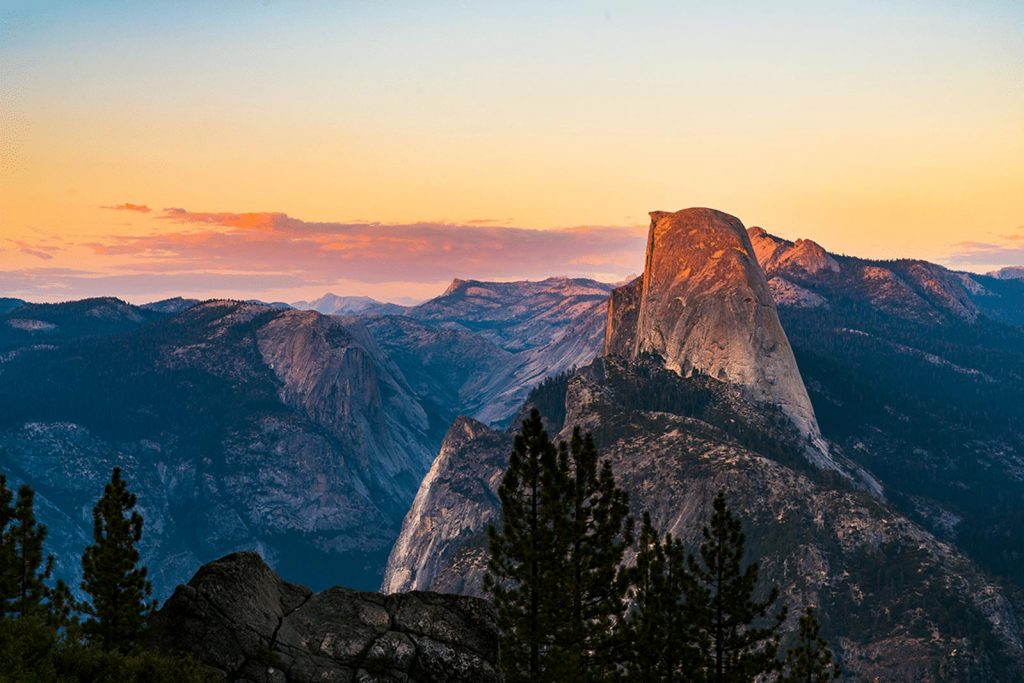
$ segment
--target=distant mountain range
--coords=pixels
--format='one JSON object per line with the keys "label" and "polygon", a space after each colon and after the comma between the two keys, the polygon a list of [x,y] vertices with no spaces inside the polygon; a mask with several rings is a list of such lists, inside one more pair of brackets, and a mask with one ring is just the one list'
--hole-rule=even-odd
{"label": "distant mountain range", "polygon": [[373,315],[400,315],[405,311],[406,307],[396,304],[381,302],[366,296],[339,296],[328,292],[319,298],[312,301],[299,301],[292,304],[294,308],[305,310],[313,310],[326,315],[356,315],[360,314]]}
{"label": "distant mountain range", "polygon": [[37,489],[42,518],[51,528],[51,545],[62,559],[59,571],[77,585],[77,559],[92,527],[88,510],[114,464],[120,464],[138,494],[148,524],[143,548],[159,596],[166,596],[201,563],[238,549],[256,549],[292,578],[320,588],[336,583],[375,588],[402,518],[447,429],[457,414],[470,414],[494,424],[506,424],[536,382],[591,361],[598,353],[609,285],[557,278],[538,283],[486,283],[457,281],[445,294],[400,316],[339,316],[250,302],[171,299],[138,307],[108,297],[60,304],[30,304],[12,300],[0,316],[0,468]]}
{"label": "distant mountain range", "polygon": [[1024,279],[1024,266],[1009,266],[988,273],[989,276],[999,279]]}
{"label": "distant mountain range", "polygon": [[692,543],[709,496],[724,486],[749,525],[767,574],[781,585],[790,605],[821,604],[825,635],[838,646],[845,668],[868,680],[1018,680],[1024,655],[1024,465],[1024,280],[963,273],[918,260],[880,261],[832,254],[810,240],[786,241],[716,211],[654,215],[651,244],[659,244],[642,276],[619,287],[580,278],[496,283],[456,279],[441,296],[414,307],[332,295],[290,305],[174,298],[137,307],[110,297],[47,305],[0,298],[0,470],[33,485],[61,575],[77,585],[79,555],[91,531],[90,509],[113,465],[122,465],[146,518],[143,553],[161,598],[203,563],[235,550],[256,550],[283,576],[319,589],[338,583],[360,588],[426,588],[478,593],[486,528],[517,419],[530,404],[541,407],[554,433],[578,424],[593,431],[638,505],[654,511],[658,523]]}

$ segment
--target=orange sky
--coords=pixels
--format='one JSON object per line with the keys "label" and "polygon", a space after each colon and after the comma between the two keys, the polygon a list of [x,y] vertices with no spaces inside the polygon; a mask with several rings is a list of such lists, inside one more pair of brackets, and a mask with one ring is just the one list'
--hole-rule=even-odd
{"label": "orange sky", "polygon": [[[1024,11],[1018,3],[988,3],[981,7],[938,2],[862,7],[863,3],[788,3],[769,12],[759,3],[332,3],[110,3],[14,2],[0,7],[0,294],[50,300],[105,293],[142,301],[176,293],[295,300],[328,291],[409,300],[434,294],[452,277],[508,278],[566,274],[618,279],[640,268],[647,210],[711,206],[789,238],[811,237],[833,251],[876,257],[917,256],[976,271],[1024,261]],[[152,207],[149,212],[108,208],[127,204]]]}

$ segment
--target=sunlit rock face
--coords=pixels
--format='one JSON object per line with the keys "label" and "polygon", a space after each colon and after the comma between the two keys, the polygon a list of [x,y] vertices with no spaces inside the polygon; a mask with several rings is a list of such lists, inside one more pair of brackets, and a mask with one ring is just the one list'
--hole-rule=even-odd
{"label": "sunlit rock face", "polygon": [[798,269],[810,275],[826,271],[838,274],[841,270],[840,263],[817,243],[806,239],[798,239],[795,243],[770,234],[761,227],[752,227],[747,231],[754,249],[755,256],[768,276],[773,275],[776,271],[783,272]]}
{"label": "sunlit rock face", "polygon": [[612,291],[610,296],[604,350],[605,355],[615,355],[625,357],[631,357],[635,346],[637,317],[638,318],[643,284],[643,278],[639,277],[631,282]]}
{"label": "sunlit rock face", "polygon": [[[645,269],[640,286],[634,334],[626,304],[616,312],[613,299],[606,337],[606,349],[624,352],[633,358],[650,352],[663,357],[666,367],[684,376],[698,372],[742,387],[750,398],[780,407],[811,445],[807,454],[821,466],[832,465],[788,340],[780,323],[768,283],[743,224],[737,218],[712,209],[694,208],[673,213],[652,211]],[[629,284],[614,296],[625,303],[630,300]],[[633,337],[632,349],[628,349],[629,337]]]}

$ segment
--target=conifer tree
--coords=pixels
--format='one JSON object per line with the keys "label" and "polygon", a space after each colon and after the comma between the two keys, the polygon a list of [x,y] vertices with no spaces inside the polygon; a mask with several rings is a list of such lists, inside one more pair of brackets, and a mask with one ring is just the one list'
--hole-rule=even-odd
{"label": "conifer tree", "polygon": [[[699,628],[702,659],[699,667],[704,681],[715,683],[745,683],[777,670],[778,630],[786,616],[785,606],[772,619],[767,616],[778,597],[778,588],[774,586],[764,600],[755,599],[758,581],[758,565],[755,561],[743,568],[742,563],[745,547],[745,538],[739,519],[733,516],[726,504],[724,493],[720,492],[714,499],[711,523],[703,529],[703,541],[699,550],[699,560],[691,556],[688,563],[696,582],[697,591],[688,596],[695,624]],[[762,627],[756,622],[767,622]]]}
{"label": "conifer tree", "polygon": [[22,485],[18,490],[17,498],[13,511],[10,533],[13,544],[14,560],[14,580],[15,594],[8,609],[20,617],[42,613],[45,599],[49,592],[46,582],[52,574],[54,559],[52,555],[44,558],[43,543],[47,534],[47,527],[37,522],[34,512],[34,491],[27,485]]}
{"label": "conifer tree", "polygon": [[556,524],[559,514],[559,500],[566,485],[559,480],[558,451],[549,439],[538,411],[533,410],[516,437],[509,463],[498,492],[502,507],[501,531],[492,526],[489,530],[489,561],[484,583],[485,590],[491,594],[501,632],[501,664],[509,682],[553,680],[553,634],[562,596],[557,595],[560,574],[565,570],[564,558],[558,553]]}
{"label": "conifer tree", "polygon": [[119,468],[114,467],[111,478],[93,511],[93,527],[94,543],[86,548],[82,559],[83,571],[82,589],[91,597],[91,605],[84,606],[89,618],[84,625],[86,635],[107,650],[130,651],[136,646],[150,614],[155,608],[155,602],[149,602],[151,585],[147,578],[147,568],[138,566],[140,556],[137,547],[142,535],[143,519],[135,509],[136,497],[128,489]]}
{"label": "conifer tree", "polygon": [[558,620],[557,646],[558,678],[581,681],[604,680],[613,676],[624,645],[616,636],[614,625],[624,617],[626,592],[628,585],[627,574],[620,567],[625,550],[632,544],[632,525],[627,494],[616,485],[610,462],[606,460],[599,466],[599,457],[591,434],[584,435],[577,426],[568,446],[562,441],[559,450],[559,479],[564,483],[565,491],[560,501],[562,511],[559,537],[556,541],[559,553],[565,556],[566,571],[558,577],[560,601],[555,604],[566,608]]}
{"label": "conifer tree", "polygon": [[15,542],[10,527],[13,520],[14,510],[13,504],[14,494],[12,490],[7,487],[6,475],[0,474],[0,619],[9,616],[10,606],[18,595],[17,578],[17,556]]}
{"label": "conifer tree", "polygon": [[698,664],[697,637],[693,627],[688,598],[700,592],[687,568],[685,550],[680,540],[666,534],[663,542],[654,526],[649,513],[645,511],[637,545],[636,563],[629,571],[630,591],[633,607],[628,619],[621,627],[630,645],[624,666],[629,680],[669,682],[691,680]]}
{"label": "conifer tree", "polygon": [[839,677],[840,672],[833,660],[833,655],[826,642],[820,635],[820,626],[814,612],[813,607],[808,606],[804,615],[800,617],[798,641],[787,653],[779,683],[826,683]]}

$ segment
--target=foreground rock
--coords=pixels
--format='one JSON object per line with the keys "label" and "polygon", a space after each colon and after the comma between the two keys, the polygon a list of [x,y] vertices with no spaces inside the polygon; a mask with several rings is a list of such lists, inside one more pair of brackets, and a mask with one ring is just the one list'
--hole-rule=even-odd
{"label": "foreground rock", "polygon": [[282,580],[254,553],[234,553],[202,567],[187,585],[180,586],[154,618],[153,644],[163,651],[189,654],[208,667],[213,674],[235,681],[301,683],[307,681],[401,681],[405,682],[456,681],[488,682],[501,680],[497,670],[497,631],[492,612],[486,601],[469,597],[424,593],[385,595],[334,588],[317,593]]}

